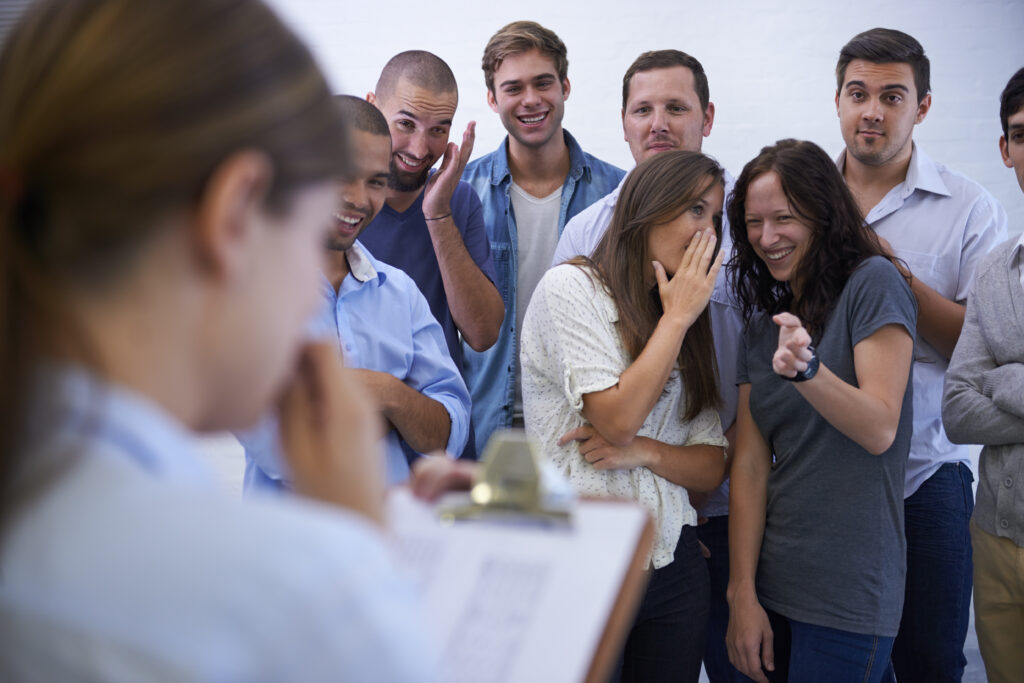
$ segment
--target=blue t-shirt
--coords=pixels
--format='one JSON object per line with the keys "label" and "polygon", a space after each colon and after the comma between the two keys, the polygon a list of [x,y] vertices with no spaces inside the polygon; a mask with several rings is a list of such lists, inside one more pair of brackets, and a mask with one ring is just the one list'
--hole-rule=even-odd
{"label": "blue t-shirt", "polygon": [[[386,204],[378,215],[360,236],[360,241],[377,259],[405,271],[415,282],[427,300],[432,313],[442,327],[450,355],[461,372],[463,368],[463,355],[458,332],[449,308],[439,266],[422,209],[423,192],[406,211],[400,213]],[[472,186],[460,181],[453,194],[451,201],[452,216],[470,255],[488,278],[494,283],[495,274],[480,201]]]}

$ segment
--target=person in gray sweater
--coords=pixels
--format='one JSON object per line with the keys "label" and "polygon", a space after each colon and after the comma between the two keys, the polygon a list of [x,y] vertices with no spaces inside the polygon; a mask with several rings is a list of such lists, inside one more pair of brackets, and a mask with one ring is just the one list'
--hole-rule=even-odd
{"label": "person in gray sweater", "polygon": [[[990,683],[1018,681],[1024,668],[1024,572],[1019,568],[1024,567],[1024,233],[995,248],[981,263],[968,299],[965,322],[945,378],[942,415],[946,433],[954,443],[982,444],[977,499],[971,525],[974,560],[974,600],[976,628],[982,656]],[[1024,191],[1024,67],[1013,76],[1002,93],[1000,113],[1003,134],[999,142],[1004,163],[1014,170]]]}

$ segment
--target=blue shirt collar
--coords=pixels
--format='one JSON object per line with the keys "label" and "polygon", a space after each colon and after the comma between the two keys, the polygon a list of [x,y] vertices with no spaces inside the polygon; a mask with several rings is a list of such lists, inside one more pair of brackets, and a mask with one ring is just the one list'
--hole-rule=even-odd
{"label": "blue shirt collar", "polygon": [[[349,268],[349,275],[345,278],[351,277],[361,285],[374,281],[378,287],[383,286],[387,278],[386,274],[379,269],[377,261],[363,245],[357,240],[350,249],[345,252],[346,258]],[[328,277],[321,272],[321,290],[327,300],[332,301],[338,296]]]}
{"label": "blue shirt collar", "polygon": [[[590,179],[591,169],[589,161],[579,144],[571,134],[563,128],[564,140],[568,148],[570,157],[570,165],[569,176],[578,182],[582,176],[586,175],[588,183]],[[508,163],[508,145],[509,137],[506,136],[495,151],[490,155],[491,161],[491,185],[498,185],[511,183],[511,173]]]}

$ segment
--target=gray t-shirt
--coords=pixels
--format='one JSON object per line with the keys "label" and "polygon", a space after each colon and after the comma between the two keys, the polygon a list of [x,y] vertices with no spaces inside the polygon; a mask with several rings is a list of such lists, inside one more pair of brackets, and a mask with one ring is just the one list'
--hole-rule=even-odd
{"label": "gray t-shirt", "polygon": [[[738,361],[737,383],[751,383],[750,412],[774,455],[767,485],[766,522],[758,569],[757,590],[762,605],[784,616],[807,623],[863,634],[895,637],[900,623],[904,593],[906,556],[903,493],[905,469],[912,432],[912,375],[908,380],[895,441],[883,455],[873,456],[826,421],[798,392],[796,386],[773,373],[772,358],[778,343],[778,329],[769,316],[755,316],[746,330]],[[872,256],[853,273],[839,297],[816,346],[819,361],[845,382],[856,385],[853,347],[885,325],[896,323],[914,335],[918,308],[908,285],[888,259]]]}

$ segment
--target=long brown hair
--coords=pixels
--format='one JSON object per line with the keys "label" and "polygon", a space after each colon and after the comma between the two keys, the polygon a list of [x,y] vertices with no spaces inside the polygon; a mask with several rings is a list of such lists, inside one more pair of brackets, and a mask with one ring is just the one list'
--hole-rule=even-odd
{"label": "long brown hair", "polygon": [[133,254],[173,212],[187,212],[201,196],[212,173],[230,154],[243,149],[261,150],[273,164],[273,180],[266,197],[269,211],[286,211],[290,198],[301,186],[340,175],[345,157],[343,133],[326,82],[307,49],[266,6],[255,0],[42,0],[33,4],[7,38],[0,59],[0,501],[8,503],[11,473],[25,418],[23,407],[29,376],[50,340],[61,338],[86,351],[87,340],[74,329],[61,293],[79,284],[117,278],[131,263]]}
{"label": "long brown hair", "polygon": [[[651,260],[648,248],[648,235],[652,227],[671,221],[696,204],[713,185],[723,183],[724,170],[712,159],[698,152],[675,151],[658,154],[638,165],[628,176],[619,195],[610,224],[590,259],[577,259],[569,263],[590,265],[615,303],[619,314],[619,330],[627,350],[634,359],[639,356],[657,325],[663,311],[657,285],[650,287],[646,280],[645,269]],[[678,359],[686,393],[686,409],[683,419],[692,420],[705,408],[719,406],[718,374],[709,312],[706,307],[684,336]],[[715,229],[720,242],[722,226],[716,221]]]}

